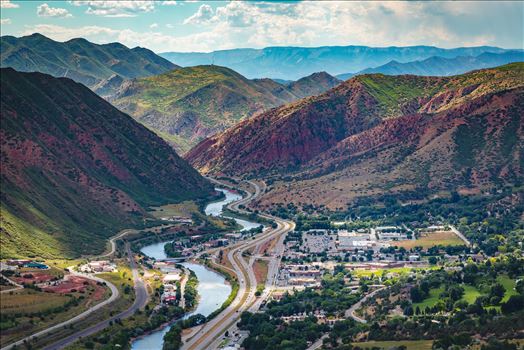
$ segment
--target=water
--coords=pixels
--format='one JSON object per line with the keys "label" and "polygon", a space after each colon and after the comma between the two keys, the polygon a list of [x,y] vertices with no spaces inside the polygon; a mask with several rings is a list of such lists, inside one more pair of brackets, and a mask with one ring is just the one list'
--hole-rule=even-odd
{"label": "water", "polygon": [[[191,270],[194,271],[199,281],[197,288],[199,297],[199,301],[195,310],[185,315],[184,318],[187,318],[193,315],[200,314],[207,316],[220,307],[227,299],[231,291],[231,286],[225,282],[224,277],[211,270],[208,269],[201,265],[192,263],[183,263],[182,265]],[[168,332],[171,327],[166,327],[133,342],[131,348],[133,350],[146,350],[161,349],[164,335]]]}
{"label": "water", "polygon": [[[193,315],[200,314],[207,316],[220,307],[227,299],[231,291],[231,286],[225,280],[223,276],[198,264],[190,263],[182,263],[185,267],[193,271],[197,276],[199,283],[197,287],[199,297],[199,301],[195,310],[186,314],[183,318],[187,318]],[[171,327],[169,326],[161,329],[131,343],[131,350],[151,350],[162,349],[164,335],[168,332]],[[218,202],[211,203],[205,207],[205,211],[206,215],[220,216],[223,212],[223,206],[243,198],[239,195],[226,189],[217,189],[225,194],[225,199]],[[145,246],[141,250],[142,253],[157,260],[167,259],[164,249],[165,244],[170,241],[166,241]],[[248,230],[260,226],[260,224],[237,218],[233,218],[237,223],[243,227],[241,231]]]}
{"label": "water", "polygon": [[224,193],[225,197],[224,199],[218,202],[211,203],[205,207],[205,211],[206,215],[221,216],[234,219],[242,228],[240,231],[246,231],[260,226],[261,224],[237,218],[227,216],[223,215],[223,206],[235,201],[240,200],[242,197],[238,194],[226,189],[215,188],[218,191]]}

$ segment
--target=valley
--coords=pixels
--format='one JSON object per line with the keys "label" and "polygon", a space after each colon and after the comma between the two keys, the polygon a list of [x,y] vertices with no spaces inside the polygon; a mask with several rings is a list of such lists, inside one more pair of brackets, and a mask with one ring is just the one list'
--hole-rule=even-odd
{"label": "valley", "polygon": [[0,350],[524,350],[524,96],[523,2],[324,1],[61,1],[47,2],[1,0],[0,80]]}

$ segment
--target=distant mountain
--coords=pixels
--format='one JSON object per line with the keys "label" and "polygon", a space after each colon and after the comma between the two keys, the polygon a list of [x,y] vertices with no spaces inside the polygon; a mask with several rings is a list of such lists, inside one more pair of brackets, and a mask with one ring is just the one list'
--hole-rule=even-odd
{"label": "distant mountain", "polygon": [[159,75],[124,82],[117,92],[108,98],[113,104],[157,132],[171,142],[181,151],[186,151],[202,139],[226,128],[249,116],[300,98],[323,92],[337,84],[338,80],[323,72],[302,79],[287,86],[282,85],[270,79],[260,79],[250,80],[228,68],[210,65],[182,68]]}
{"label": "distant mountain", "polygon": [[290,83],[286,84],[287,88],[297,96],[301,97],[305,97],[317,95],[326,91],[338,85],[342,81],[324,72],[319,72]]}
{"label": "distant mountain", "polygon": [[368,68],[356,74],[361,74],[380,73],[388,75],[396,75],[409,74],[425,76],[447,76],[460,74],[477,69],[491,68],[510,63],[517,62],[524,62],[524,51],[510,51],[502,53],[491,53],[487,52],[476,56],[461,56],[453,58],[433,57],[424,60],[405,63],[400,63],[396,61],[392,61],[382,66],[374,68]]}
{"label": "distant mountain", "polygon": [[452,58],[462,56],[476,56],[486,52],[501,53],[509,50],[486,46],[478,47],[444,49],[430,46],[388,47],[381,48],[362,46],[327,46],[314,48],[296,47],[269,47],[262,49],[237,49],[216,51],[208,53],[186,53],[172,52],[160,53],[161,56],[181,66],[189,66],[214,64],[230,68],[249,78],[266,78],[290,80],[296,80],[316,72],[325,71],[333,75],[343,74],[349,72],[357,72],[372,67],[383,65],[393,60],[403,63],[418,60],[423,60],[435,56],[446,58]]}
{"label": "distant mountain", "polygon": [[19,71],[28,72],[40,72],[52,75],[56,77],[68,77],[91,88],[102,81],[116,75],[123,79],[128,79],[159,74],[178,68],[178,66],[147,49],[139,47],[130,49],[119,43],[114,43],[99,45],[80,38],[62,42],[58,42],[37,33],[31,35],[18,38],[11,36],[1,36],[0,41],[0,67],[11,67]]}
{"label": "distant mountain", "polygon": [[524,164],[522,139],[524,135],[524,63],[516,63],[500,67],[451,77],[386,76],[381,74],[359,75],[318,96],[303,99],[269,111],[244,121],[222,133],[203,141],[185,156],[190,162],[204,173],[265,177],[272,185],[268,194],[263,197],[261,204],[286,202],[323,204],[333,208],[343,207],[357,197],[396,193],[423,198],[440,191],[460,190],[477,191],[503,185],[522,184]]}
{"label": "distant mountain", "polygon": [[2,244],[1,257],[23,256],[56,257],[100,253],[106,245],[106,239],[121,229],[142,224],[148,207],[185,200],[203,198],[211,194],[212,186],[160,138],[82,85],[66,78],[56,78],[40,73],[22,73],[9,68],[1,70],[1,97],[2,127],[0,131],[1,149],[1,238]]}

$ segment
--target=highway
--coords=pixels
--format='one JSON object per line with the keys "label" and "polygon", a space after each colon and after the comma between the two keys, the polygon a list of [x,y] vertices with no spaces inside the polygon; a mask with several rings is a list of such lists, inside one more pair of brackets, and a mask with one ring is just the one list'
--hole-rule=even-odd
{"label": "highway", "polygon": [[[231,246],[227,254],[227,258],[231,264],[239,282],[239,291],[235,299],[228,308],[223,311],[212,320],[204,325],[197,333],[193,333],[190,339],[185,339],[183,350],[200,350],[216,348],[222,334],[235,325],[243,311],[257,309],[262,301],[269,296],[271,291],[275,284],[283,248],[283,241],[285,234],[294,228],[295,223],[264,214],[258,215],[276,222],[277,227],[268,229],[263,233],[250,240],[240,242]],[[243,257],[243,253],[272,239],[279,239],[271,256],[264,294],[258,299],[255,295],[257,284],[252,264],[254,259],[250,258],[249,264]],[[245,214],[251,214],[240,208],[259,196],[262,192],[260,186],[254,182],[247,181],[254,188],[254,192],[248,192],[247,196],[240,200],[229,204],[227,209]],[[223,184],[216,180],[211,180],[216,183]]]}

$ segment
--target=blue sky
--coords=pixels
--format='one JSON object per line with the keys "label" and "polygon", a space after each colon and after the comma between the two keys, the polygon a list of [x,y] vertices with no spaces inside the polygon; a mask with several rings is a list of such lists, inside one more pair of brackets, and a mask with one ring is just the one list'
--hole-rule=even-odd
{"label": "blue sky", "polygon": [[15,1],[1,0],[1,34],[20,36],[39,32],[56,40],[63,41],[76,37],[84,37],[92,42],[103,43],[118,41],[130,47],[140,46],[149,48],[157,52],[174,51],[208,51],[244,47],[259,48],[269,46],[302,46],[353,45],[386,46],[429,45],[447,47],[489,45],[507,48],[524,48],[524,2],[456,1],[452,2],[334,1],[269,1],[263,2],[225,1]]}

